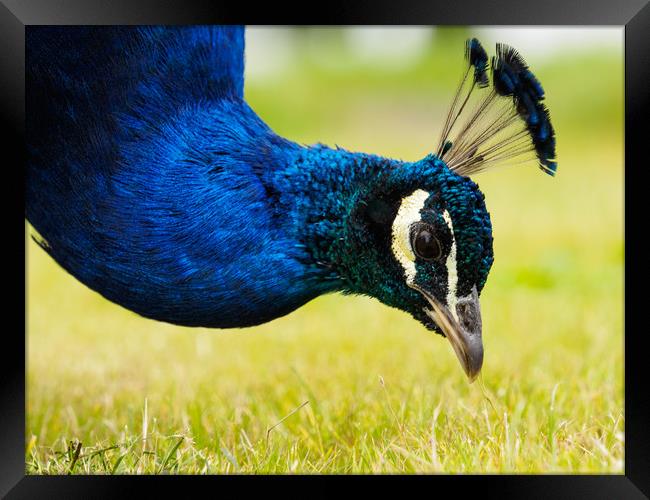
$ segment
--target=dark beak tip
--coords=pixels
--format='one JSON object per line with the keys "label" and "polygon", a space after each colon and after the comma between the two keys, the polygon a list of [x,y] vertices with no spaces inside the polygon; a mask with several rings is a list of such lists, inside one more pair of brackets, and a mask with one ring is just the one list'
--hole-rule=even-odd
{"label": "dark beak tip", "polygon": [[471,296],[460,301],[457,307],[457,311],[459,318],[459,336],[462,340],[464,345],[465,360],[462,364],[465,372],[471,384],[480,373],[482,367],[484,356],[484,351],[482,337],[482,324],[477,289],[474,287]]}
{"label": "dark beak tip", "polygon": [[425,308],[424,313],[431,318],[439,329],[451,344],[470,383],[474,381],[481,371],[484,355],[482,336],[482,325],[478,293],[475,286],[470,295],[459,299],[455,311],[457,320],[447,306],[438,301],[432,294],[428,293],[419,286],[410,285],[425,297],[435,312],[434,316]]}
{"label": "dark beak tip", "polygon": [[467,365],[464,367],[468,378],[470,383],[473,383],[480,373],[482,368],[483,360],[483,350],[482,345],[480,349],[476,353],[472,353],[472,357],[467,360]]}

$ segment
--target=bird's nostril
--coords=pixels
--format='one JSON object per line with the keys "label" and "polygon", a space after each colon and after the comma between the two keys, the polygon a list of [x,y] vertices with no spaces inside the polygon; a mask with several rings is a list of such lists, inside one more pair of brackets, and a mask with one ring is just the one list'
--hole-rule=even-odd
{"label": "bird's nostril", "polygon": [[462,302],[456,305],[458,317],[460,321],[461,325],[466,331],[470,332],[474,331],[477,324],[477,318],[476,309],[473,303],[469,302]]}

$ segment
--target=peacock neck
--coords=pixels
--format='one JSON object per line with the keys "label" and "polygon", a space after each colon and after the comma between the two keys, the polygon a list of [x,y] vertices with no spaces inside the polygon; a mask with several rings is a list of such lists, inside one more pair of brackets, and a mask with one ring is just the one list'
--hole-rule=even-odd
{"label": "peacock neck", "polygon": [[358,153],[319,144],[299,149],[287,166],[276,173],[275,182],[283,196],[283,204],[291,215],[298,240],[309,257],[309,265],[318,269],[322,282],[331,284],[333,290],[357,293],[364,288],[362,283],[366,278],[359,276],[358,248],[364,244],[363,215],[371,193],[378,191],[389,182],[390,172],[403,163],[398,161],[364,153]]}

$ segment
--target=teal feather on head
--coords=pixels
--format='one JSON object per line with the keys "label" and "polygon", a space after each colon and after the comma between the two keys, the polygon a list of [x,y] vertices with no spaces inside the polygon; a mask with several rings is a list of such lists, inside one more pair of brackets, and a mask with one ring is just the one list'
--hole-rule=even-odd
{"label": "teal feather on head", "polygon": [[[555,134],[548,109],[542,102],[545,96],[542,85],[516,50],[504,44],[497,44],[496,55],[492,57],[491,67],[493,84],[491,89],[486,89],[487,85],[478,84],[479,89],[486,88],[480,96],[476,96],[474,107],[467,103],[476,95],[473,91],[477,82],[488,83],[487,75],[483,76],[487,66],[487,55],[476,38],[466,41],[466,57],[475,69],[475,79],[466,91],[466,76],[462,81],[452,102],[437,151],[439,156],[444,158],[449,167],[462,175],[471,175],[496,165],[506,164],[511,161],[520,162],[536,159],[541,169],[552,176],[558,168],[555,157]],[[464,122],[454,130],[464,112],[466,116]],[[460,96],[465,92],[465,98],[461,101]]]}
{"label": "teal feather on head", "polygon": [[486,52],[476,37],[466,41],[466,58],[474,69],[474,81],[481,87],[485,87],[489,85],[489,80],[487,75],[488,57]]}
{"label": "teal feather on head", "polygon": [[548,109],[541,102],[544,98],[544,90],[539,81],[531,71],[521,55],[514,49],[504,44],[497,44],[497,56],[493,58],[493,78],[495,91],[502,96],[511,96],[519,115],[526,123],[541,169],[550,175],[554,175],[557,168],[555,157],[555,134],[552,126]]}

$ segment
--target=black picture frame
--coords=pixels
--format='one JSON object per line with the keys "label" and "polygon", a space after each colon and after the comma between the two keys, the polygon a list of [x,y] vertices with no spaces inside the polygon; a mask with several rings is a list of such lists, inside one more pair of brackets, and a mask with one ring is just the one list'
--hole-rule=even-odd
{"label": "black picture frame", "polygon": [[[642,176],[647,159],[644,120],[648,115],[650,71],[650,0],[548,0],[541,2],[514,0],[418,1],[328,2],[311,15],[297,6],[284,11],[276,4],[233,2],[227,5],[206,1],[138,0],[0,0],[0,117],[6,162],[3,167],[5,212],[4,269],[14,271],[11,281],[5,281],[5,312],[18,319],[16,327],[5,321],[2,378],[0,382],[0,494],[9,498],[56,498],[141,496],[136,490],[152,492],[151,487],[164,487],[167,493],[191,494],[184,483],[190,480],[204,486],[218,478],[241,491],[244,482],[273,482],[290,494],[339,494],[341,485],[328,485],[327,477],[184,477],[25,476],[25,364],[25,338],[18,333],[20,324],[26,333],[25,272],[17,262],[25,262],[27,235],[24,216],[25,27],[29,25],[122,24],[212,24],[233,22],[251,24],[359,24],[514,25],[613,25],[625,27],[625,212],[625,475],[520,475],[442,476],[355,476],[364,488],[377,484],[384,490],[405,478],[432,493],[445,486],[466,494],[478,494],[482,497],[549,498],[648,498],[650,494],[650,400],[647,379],[648,352],[643,346],[643,337],[648,335],[641,302],[646,296],[642,288],[645,274],[643,233],[644,200]],[[322,483],[317,490],[310,485],[314,480]],[[598,78],[598,68],[594,68],[594,78]],[[295,490],[294,480],[302,484]]]}

